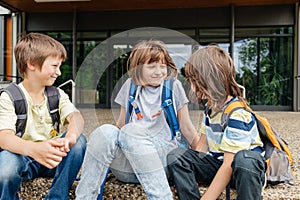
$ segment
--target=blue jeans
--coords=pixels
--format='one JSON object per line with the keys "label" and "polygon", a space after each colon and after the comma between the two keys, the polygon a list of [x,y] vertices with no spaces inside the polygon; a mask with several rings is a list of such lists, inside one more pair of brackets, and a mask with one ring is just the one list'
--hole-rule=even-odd
{"label": "blue jeans", "polygon": [[72,185],[80,169],[83,159],[86,146],[86,139],[82,134],[78,139],[76,144],[71,148],[67,156],[63,158],[61,162],[57,167],[53,169],[49,169],[40,164],[30,157],[17,154],[4,150],[0,152],[0,199],[7,200],[19,199],[17,193],[20,187],[22,180],[30,180],[39,177],[54,177],[49,193],[46,195],[45,199],[58,200],[68,200],[69,189]]}
{"label": "blue jeans", "polygon": [[[180,200],[200,200],[200,195],[198,187],[198,183],[206,184],[210,184],[223,162],[209,155],[189,149],[190,150],[176,149],[168,154],[168,166],[171,178],[174,183]],[[259,152],[243,150],[235,154],[232,164],[232,176],[230,184],[231,188],[237,189],[237,200],[257,200],[261,199],[261,194],[265,179],[265,169],[266,165],[263,158]]]}
{"label": "blue jeans", "polygon": [[169,152],[176,147],[175,143],[161,140],[159,136],[150,137],[146,130],[132,123],[128,123],[120,130],[115,126],[107,124],[101,126],[91,133],[88,144],[83,164],[81,179],[76,190],[76,199],[89,200],[95,200],[100,192],[100,186],[104,183],[106,174],[109,168],[116,177],[118,179],[124,182],[136,183],[140,182],[149,200],[150,199],[163,199],[165,200],[172,199],[172,193],[170,189],[165,170],[166,168],[166,157]]}

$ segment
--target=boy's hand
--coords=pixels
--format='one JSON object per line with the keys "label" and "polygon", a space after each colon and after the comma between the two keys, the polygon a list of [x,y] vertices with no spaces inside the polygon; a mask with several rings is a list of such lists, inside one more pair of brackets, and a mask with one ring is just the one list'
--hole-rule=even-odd
{"label": "boy's hand", "polygon": [[38,162],[48,168],[51,169],[57,166],[61,162],[62,158],[66,156],[67,154],[66,152],[62,151],[60,151],[60,148],[64,146],[60,142],[53,140],[46,140],[48,141],[39,142],[35,142],[34,145],[31,146],[29,152],[29,156],[33,158]]}
{"label": "boy's hand", "polygon": [[56,141],[61,145],[56,147],[58,148],[58,149],[63,152],[69,152],[71,147],[76,144],[77,139],[76,135],[72,134],[73,135],[66,135],[66,137],[62,138],[58,138],[54,140]]}

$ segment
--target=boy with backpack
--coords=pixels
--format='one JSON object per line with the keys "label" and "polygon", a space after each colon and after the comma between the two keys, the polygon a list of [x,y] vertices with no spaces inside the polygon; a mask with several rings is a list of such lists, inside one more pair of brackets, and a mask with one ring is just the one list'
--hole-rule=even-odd
{"label": "boy with backpack", "polygon": [[199,152],[191,150],[185,151],[181,149],[176,149],[168,155],[168,165],[171,176],[175,184],[180,199],[200,199],[200,194],[198,188],[198,183],[211,184],[201,199],[216,199],[226,187],[226,199],[230,199],[230,187],[237,189],[237,199],[261,199],[261,192],[263,187],[267,182],[273,185],[284,182],[293,185],[293,161],[291,152],[286,143],[272,127],[267,119],[254,112],[249,106],[242,96],[238,85],[235,80],[235,69],[231,58],[227,52],[217,46],[209,46],[195,52],[189,59],[184,70],[191,84],[191,88],[200,102],[205,102],[205,110],[201,127],[201,138],[203,148],[208,146],[207,151]]}
{"label": "boy with backpack", "polygon": [[[68,95],[58,88],[52,86],[57,77],[61,75],[60,68],[61,63],[66,59],[66,51],[62,44],[50,37],[39,33],[30,33],[20,38],[14,50],[18,70],[23,80],[19,85],[12,84],[1,92],[0,101],[0,199],[18,199],[18,191],[23,180],[29,180],[38,177],[54,177],[50,190],[44,199],[59,200],[68,200],[68,192],[80,169],[83,160],[86,144],[86,140],[82,133],[84,125],[83,119],[80,113],[70,101]],[[68,124],[67,131],[63,134],[59,132],[59,124]],[[19,112],[23,109],[23,113]]]}

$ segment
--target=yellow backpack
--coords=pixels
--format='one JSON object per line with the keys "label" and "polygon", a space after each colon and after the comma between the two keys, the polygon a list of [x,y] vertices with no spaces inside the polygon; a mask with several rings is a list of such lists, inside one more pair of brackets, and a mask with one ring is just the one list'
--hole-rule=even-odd
{"label": "yellow backpack", "polygon": [[222,119],[222,126],[225,127],[227,126],[229,118],[233,111],[242,108],[251,113],[252,113],[256,120],[257,125],[260,136],[262,141],[264,145],[265,153],[265,157],[267,165],[267,169],[266,174],[268,183],[273,184],[277,184],[283,182],[288,183],[292,185],[293,184],[292,179],[293,165],[293,161],[291,152],[287,144],[272,127],[267,119],[254,112],[248,105],[243,102],[244,101],[238,100],[240,101],[234,101],[228,104],[228,105],[223,112]]}

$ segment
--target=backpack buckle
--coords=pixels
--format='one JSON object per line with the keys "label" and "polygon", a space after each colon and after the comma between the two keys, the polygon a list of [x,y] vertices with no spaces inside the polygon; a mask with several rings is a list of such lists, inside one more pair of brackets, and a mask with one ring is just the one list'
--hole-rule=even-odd
{"label": "backpack buckle", "polygon": [[135,97],[131,96],[129,96],[129,102],[132,103],[135,99]]}
{"label": "backpack buckle", "polygon": [[166,99],[162,105],[162,107],[166,107],[172,105],[172,100],[170,99]]}
{"label": "backpack buckle", "polygon": [[175,137],[177,140],[181,140],[181,134],[178,130],[175,134]]}
{"label": "backpack buckle", "polygon": [[180,131],[176,131],[175,133],[175,137],[177,141],[179,149],[180,148],[187,149],[188,147],[189,146],[187,141],[186,138],[182,137],[182,136]]}

